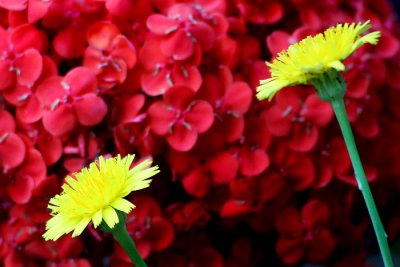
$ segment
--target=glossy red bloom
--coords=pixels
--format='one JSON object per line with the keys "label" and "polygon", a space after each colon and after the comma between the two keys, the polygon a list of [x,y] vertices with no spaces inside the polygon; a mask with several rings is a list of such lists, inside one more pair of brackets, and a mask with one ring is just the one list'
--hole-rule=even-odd
{"label": "glossy red bloom", "polygon": [[327,186],[331,181],[333,177],[337,177],[343,175],[348,172],[351,167],[351,162],[343,139],[339,138],[334,138],[330,140],[320,148],[315,157],[317,162],[316,167],[316,179],[314,182],[314,187],[318,188]]}
{"label": "glossy red bloom", "polygon": [[24,24],[13,29],[8,32],[4,29],[0,27],[0,73],[2,78],[0,82],[0,91],[11,89],[17,84],[30,87],[34,84],[41,74],[43,65],[42,57],[40,53],[43,48],[43,43],[41,33],[34,27],[28,24]]}
{"label": "glossy red bloom", "polygon": [[283,137],[287,140],[288,147],[295,151],[304,152],[310,151],[316,145],[319,135],[319,129],[327,125],[331,120],[334,115],[329,103],[323,101],[315,94],[307,95],[309,94],[304,93],[304,89],[294,88],[288,88],[281,91],[276,97],[276,103],[269,109],[265,111],[265,117],[267,122],[268,128],[274,136]]}
{"label": "glossy red bloom", "polygon": [[313,162],[311,158],[305,154],[296,153],[290,151],[281,145],[275,149],[271,153],[271,160],[273,165],[271,168],[275,174],[273,175],[278,175],[283,178],[286,184],[290,188],[295,191],[300,191],[305,189],[311,186],[315,179],[315,168]]}
{"label": "glossy red bloom", "polygon": [[238,171],[239,167],[239,163],[235,156],[231,153],[227,152],[220,152],[220,153],[212,157],[207,160],[206,164],[198,166],[185,175],[182,179],[183,186],[188,193],[194,196],[199,197],[204,197],[209,191],[211,187],[221,185],[228,184],[236,178]]}
{"label": "glossy red bloom", "polygon": [[167,208],[167,214],[169,214],[170,221],[173,223],[175,228],[180,231],[189,231],[200,228],[204,228],[208,223],[210,221],[211,217],[205,206],[202,202],[198,201],[191,201],[193,202],[181,203],[176,203]]}
{"label": "glossy red bloom", "polygon": [[148,111],[150,118],[150,126],[153,132],[159,135],[165,136],[167,141],[170,146],[179,151],[186,151],[192,149],[197,140],[198,134],[202,133],[208,130],[214,121],[214,116],[212,107],[205,101],[195,99],[194,91],[187,87],[181,86],[176,86],[169,89],[164,95],[164,100],[153,103],[150,107]]}
{"label": "glossy red bloom", "polygon": [[212,105],[216,115],[215,126],[215,130],[223,134],[226,142],[230,142],[237,141],[242,136],[245,126],[245,122],[244,115],[250,107],[252,100],[252,92],[248,84],[244,82],[234,82],[232,75],[228,69],[223,69],[218,76],[209,74],[203,75],[203,83],[198,96],[207,101]]}
{"label": "glossy red bloom", "polygon": [[243,0],[239,0],[238,3],[239,8],[243,14],[246,19],[252,23],[261,24],[272,24],[277,22],[283,17],[284,13],[284,8],[282,4],[278,1],[267,1],[263,0],[259,1]]}
{"label": "glossy red bloom", "polygon": [[46,130],[50,132],[52,135],[59,136],[67,133],[74,129],[78,124],[86,126],[92,126],[101,122],[107,112],[107,106],[103,99],[97,95],[97,81],[95,75],[90,69],[83,67],[77,67],[69,72],[65,77],[55,76],[48,78],[38,86],[36,94],[40,102],[47,108],[47,112],[43,115],[43,124]]}
{"label": "glossy red bloom", "polygon": [[10,113],[0,108],[0,121],[2,122],[0,126],[0,148],[1,168],[3,173],[7,173],[11,169],[18,167],[24,161],[26,149],[23,141],[20,136],[15,133],[16,129],[16,125],[15,121]]}
{"label": "glossy red bloom", "polygon": [[141,84],[145,93],[151,96],[163,95],[168,89],[174,86],[186,86],[191,88],[192,90],[197,91],[200,87],[202,80],[201,75],[197,67],[200,63],[201,59],[201,54],[198,48],[196,49],[191,57],[181,60],[174,59],[173,57],[164,55],[161,50],[162,39],[158,38],[149,38],[141,49],[140,52],[140,61],[144,67],[144,71],[140,77]]}
{"label": "glossy red bloom", "polygon": [[106,89],[110,88],[115,85],[123,82],[126,78],[127,70],[133,68],[137,59],[135,46],[130,42],[126,36],[122,35],[117,26],[112,23],[107,21],[103,21],[95,24],[90,27],[87,32],[87,40],[89,44],[85,52],[83,65],[93,70],[98,76],[100,87]]}
{"label": "glossy red bloom", "polygon": [[311,200],[303,207],[300,213],[294,208],[290,207],[282,211],[278,216],[275,224],[280,235],[276,247],[277,253],[284,263],[290,265],[294,265],[298,263],[304,258],[310,263],[324,263],[331,255],[335,247],[335,240],[328,227],[330,213],[329,209],[324,203],[317,200]]}
{"label": "glossy red bloom", "polygon": [[184,4],[175,4],[169,8],[167,16],[159,14],[151,14],[147,20],[147,27],[154,33],[163,37],[161,44],[161,50],[165,56],[171,56],[175,59],[182,60],[189,58],[195,51],[195,46],[200,46],[202,50],[207,50],[212,47],[215,39],[215,32],[213,28],[205,22],[197,19],[194,15],[195,11],[190,5]]}

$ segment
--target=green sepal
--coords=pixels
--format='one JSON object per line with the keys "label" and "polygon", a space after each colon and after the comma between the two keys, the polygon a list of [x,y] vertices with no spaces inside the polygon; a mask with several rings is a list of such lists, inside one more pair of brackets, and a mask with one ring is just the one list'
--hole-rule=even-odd
{"label": "green sepal", "polygon": [[103,231],[108,233],[112,233],[118,230],[122,227],[126,227],[126,217],[127,217],[126,213],[123,212],[119,210],[115,210],[117,214],[119,221],[112,229],[103,219],[99,226],[99,228]]}
{"label": "green sepal", "polygon": [[331,69],[323,74],[315,78],[311,79],[311,83],[315,86],[317,93],[322,100],[330,102],[334,100],[343,99],[347,88],[346,83],[339,72],[335,69]]}

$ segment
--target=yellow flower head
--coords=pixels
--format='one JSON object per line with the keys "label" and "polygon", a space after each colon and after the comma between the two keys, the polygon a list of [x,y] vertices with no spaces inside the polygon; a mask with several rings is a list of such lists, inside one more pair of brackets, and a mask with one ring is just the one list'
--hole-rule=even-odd
{"label": "yellow flower head", "polygon": [[309,36],[299,42],[289,46],[289,48],[279,53],[272,63],[265,62],[270,68],[271,78],[260,81],[261,85],[257,87],[257,99],[262,100],[267,98],[270,100],[281,89],[287,86],[299,84],[305,84],[312,79],[332,69],[339,71],[343,71],[345,67],[341,61],[345,59],[361,46],[366,43],[377,44],[380,33],[379,31],[372,32],[360,37],[360,35],[371,28],[370,21],[363,23],[339,24],[335,27],[327,29],[324,33],[320,33],[313,37]]}
{"label": "yellow flower head", "polygon": [[128,213],[135,207],[132,203],[123,198],[131,192],[149,187],[151,179],[147,179],[159,173],[158,166],[149,167],[153,161],[147,160],[130,169],[135,155],[129,155],[121,159],[120,155],[114,158],[104,159],[101,155],[96,162],[90,164],[89,168],[83,168],[80,172],[74,173],[74,177],[68,176],[65,183],[62,187],[63,191],[50,200],[48,207],[51,211],[52,218],[46,224],[46,231],[43,236],[45,240],[56,240],[63,235],[73,231],[72,238],[80,235],[91,220],[96,229],[103,220],[112,229],[119,221],[116,210]]}

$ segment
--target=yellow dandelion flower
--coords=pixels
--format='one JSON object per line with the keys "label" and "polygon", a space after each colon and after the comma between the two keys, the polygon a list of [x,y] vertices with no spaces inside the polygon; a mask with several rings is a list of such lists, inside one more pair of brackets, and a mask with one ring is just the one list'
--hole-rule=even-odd
{"label": "yellow dandelion flower", "polygon": [[261,85],[257,87],[257,99],[262,100],[267,98],[270,100],[281,89],[288,86],[308,83],[311,79],[316,78],[332,69],[339,71],[343,71],[345,67],[342,62],[363,44],[369,43],[374,45],[377,44],[380,33],[379,31],[372,32],[362,36],[360,35],[371,28],[370,21],[363,23],[339,24],[335,27],[327,29],[324,33],[320,33],[313,37],[309,36],[299,42],[289,46],[288,49],[279,53],[272,63],[265,62],[270,68],[271,78],[260,81]]}
{"label": "yellow dandelion flower", "polygon": [[45,240],[56,240],[63,235],[72,232],[72,238],[81,234],[91,220],[96,229],[103,220],[112,229],[119,221],[116,210],[128,213],[135,207],[132,203],[123,198],[131,192],[149,187],[151,179],[147,179],[159,173],[158,166],[149,167],[153,161],[146,160],[131,169],[130,168],[135,155],[129,155],[123,158],[119,155],[114,158],[104,159],[101,155],[96,162],[90,164],[89,168],[84,168],[80,171],[66,178],[66,182],[62,187],[62,192],[50,199],[48,207],[51,211],[52,218],[46,224],[46,231],[43,235]]}

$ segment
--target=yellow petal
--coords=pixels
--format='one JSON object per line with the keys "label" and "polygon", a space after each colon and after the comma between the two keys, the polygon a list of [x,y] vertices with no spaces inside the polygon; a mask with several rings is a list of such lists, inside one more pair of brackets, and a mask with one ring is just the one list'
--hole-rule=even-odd
{"label": "yellow petal", "polygon": [[96,229],[98,226],[102,221],[102,210],[98,210],[92,217],[93,224]]}
{"label": "yellow petal", "polygon": [[125,199],[121,198],[119,198],[112,203],[110,205],[114,208],[123,212],[127,213],[128,214],[134,207],[135,209],[135,205],[134,205],[129,201]]}
{"label": "yellow petal", "polygon": [[111,207],[108,207],[103,210],[103,218],[104,220],[110,228],[113,228],[119,221],[118,216],[115,210]]}

